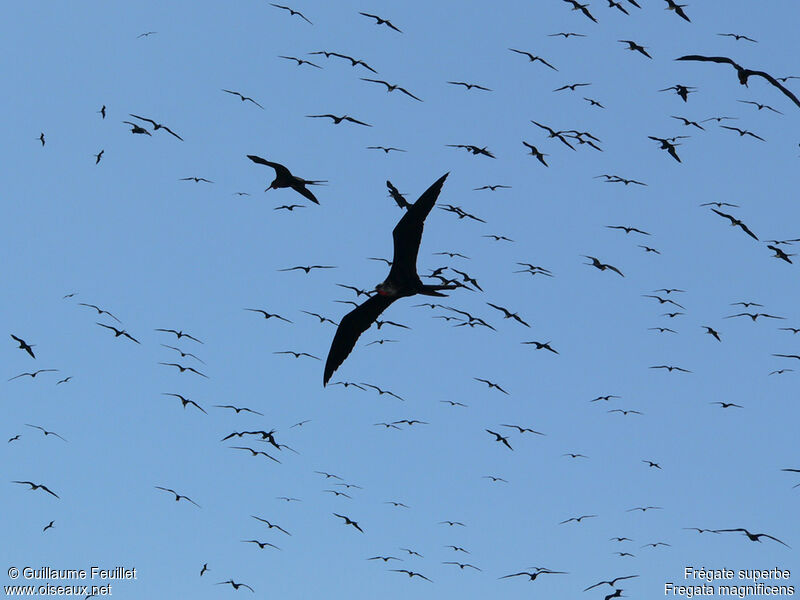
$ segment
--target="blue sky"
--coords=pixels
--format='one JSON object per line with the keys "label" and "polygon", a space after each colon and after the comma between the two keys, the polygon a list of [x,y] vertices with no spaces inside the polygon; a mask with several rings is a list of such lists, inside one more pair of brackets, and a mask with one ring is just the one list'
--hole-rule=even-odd
{"label": "blue sky", "polygon": [[[358,598],[527,597],[579,592],[599,580],[637,573],[623,587],[628,598],[661,595],[665,581],[682,582],[683,567],[793,568],[793,551],[767,539],[758,545],[735,533],[699,535],[681,528],[748,528],[799,546],[797,477],[779,470],[797,467],[797,371],[767,375],[797,362],[772,353],[799,354],[798,338],[778,327],[799,327],[797,267],[771,257],[764,240],[800,237],[795,196],[798,168],[797,107],[761,78],[742,88],[729,66],[673,61],[683,54],[721,55],[778,77],[797,74],[797,6],[789,0],[692,2],[687,24],[655,0],[624,5],[631,15],[591,2],[597,25],[559,0],[487,3],[295,2],[314,25],[265,2],[17,3],[2,23],[4,138],[2,157],[5,294],[0,297],[6,341],[0,348],[5,379],[43,367],[59,371],[4,382],[3,403],[2,440],[3,566],[137,567],[138,580],[114,586],[114,596],[219,598],[236,593],[224,580],[248,583],[259,596]],[[454,327],[414,298],[396,302],[383,316],[411,328],[369,329],[333,380],[373,383],[404,398],[321,384],[323,362],[273,353],[292,349],[325,358],[335,329],[300,311],[341,319],[356,296],[336,283],[370,289],[385,278],[386,266],[367,257],[392,257],[391,230],[402,214],[386,193],[387,178],[412,200],[445,172],[451,172],[439,199],[485,219],[485,224],[434,209],[426,223],[418,264],[420,274],[447,264],[476,278],[485,292],[456,290],[442,303],[484,318],[497,329]],[[319,207],[287,189],[265,192],[274,172],[245,158],[249,153],[282,163],[298,176],[329,181],[314,189]],[[276,429],[281,464],[249,456],[220,438],[240,430]],[[581,145],[575,153],[530,122],[595,134],[603,153]],[[131,135],[129,113],[154,118],[184,137]],[[700,120],[725,115],[767,141],[740,136],[708,121],[703,132],[672,117]],[[700,203],[721,200],[760,237],[757,243]],[[649,293],[664,287],[687,290],[668,296],[687,308],[673,320]],[[94,324],[120,325],[78,302],[112,311],[140,346]],[[785,320],[731,318],[749,300]],[[682,136],[677,164],[647,136]],[[570,574],[498,581],[535,565]],[[309,54],[325,49],[365,60],[379,75],[339,59]],[[423,573],[432,583],[390,572],[376,554],[404,558],[387,566]],[[519,260],[546,267],[555,277],[514,274]],[[305,118],[322,113],[347,114],[373,127]],[[626,277],[583,266],[587,254],[618,267]],[[607,172],[645,182],[647,186],[610,184],[594,177]],[[421,102],[358,78],[384,79],[422,98]],[[518,311],[531,328],[503,318],[486,301]],[[486,145],[497,159],[474,155],[446,144]],[[277,270],[307,263],[338,267],[308,274]],[[11,483],[15,479],[47,484],[61,499]],[[687,102],[661,89],[677,84],[697,87]],[[400,431],[373,425],[403,419],[427,421]],[[363,488],[346,490],[314,472],[327,471]],[[266,321],[244,308],[264,308],[294,322]],[[35,344],[35,361],[17,348],[9,333]],[[183,329],[205,343],[180,340],[155,328]],[[176,501],[153,486],[171,487],[203,507]],[[494,442],[486,429],[508,432],[513,452]],[[511,47],[543,56],[558,72],[510,51]],[[627,50],[619,38],[646,45],[653,60]],[[523,139],[547,154],[547,169],[525,151]],[[209,379],[165,367],[159,361],[192,365]],[[383,15],[403,31],[399,34],[358,13]],[[247,406],[265,415],[232,414],[216,404]],[[539,437],[499,427],[510,422],[544,432]],[[203,406],[204,414],[163,393],[180,393]],[[477,82],[493,91],[465,90],[446,81]],[[639,227],[650,237],[605,228],[608,224]],[[520,344],[550,340],[558,355]],[[332,512],[358,520],[364,534],[344,525]],[[310,59],[323,69],[296,65],[278,55]],[[293,535],[271,531],[251,514],[279,524]],[[497,381],[510,395],[488,389],[474,377]],[[181,357],[162,343],[196,354],[205,364]],[[265,107],[245,102],[220,90],[239,90]],[[784,114],[759,110],[738,100],[764,102]],[[649,366],[678,365],[693,373],[666,373]],[[578,81],[593,84],[573,92],[551,90]],[[25,424],[39,425],[70,440],[53,439]],[[260,550],[247,539],[266,540],[282,548]],[[759,43],[717,36],[728,31],[748,35]],[[469,562],[483,571],[462,570],[445,561]],[[614,590],[605,585],[585,594],[597,599]],[[583,33],[583,38],[548,37],[559,31]],[[703,333],[704,324],[720,332],[722,343]],[[583,514],[599,515],[579,523],[558,523]],[[212,184],[179,181],[190,175],[210,179]],[[721,409],[714,401],[736,402],[745,408]],[[408,150],[386,155],[371,144]],[[303,204],[292,213],[273,209],[284,204]],[[512,189],[473,191],[491,183]],[[649,504],[663,510],[625,512]],[[605,393],[622,398],[591,403]],[[433,253],[462,252],[468,260]],[[661,540],[671,547],[641,548]]]}

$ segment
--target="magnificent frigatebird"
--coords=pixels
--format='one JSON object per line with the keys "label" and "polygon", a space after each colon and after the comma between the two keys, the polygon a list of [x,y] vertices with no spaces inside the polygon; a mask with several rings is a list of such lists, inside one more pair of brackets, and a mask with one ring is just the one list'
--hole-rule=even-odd
{"label": "magnificent frigatebird", "polygon": [[276,175],[273,181],[267,189],[291,188],[316,204],[320,204],[312,192],[305,187],[307,185],[316,185],[325,182],[322,180],[305,180],[294,175],[284,166],[278,163],[272,162],[255,155],[246,155],[249,159],[256,163],[272,167],[275,171]]}
{"label": "magnificent frigatebird", "polygon": [[417,257],[422,236],[425,219],[433,208],[448,174],[445,174],[430,186],[406,212],[393,230],[394,250],[392,265],[388,276],[383,283],[376,286],[377,293],[342,318],[331,345],[324,370],[323,385],[326,385],[335,370],[343,363],[354,347],[360,335],[370,327],[380,314],[399,298],[421,294],[429,296],[444,296],[439,290],[455,289],[453,285],[428,285],[421,282],[416,267]]}

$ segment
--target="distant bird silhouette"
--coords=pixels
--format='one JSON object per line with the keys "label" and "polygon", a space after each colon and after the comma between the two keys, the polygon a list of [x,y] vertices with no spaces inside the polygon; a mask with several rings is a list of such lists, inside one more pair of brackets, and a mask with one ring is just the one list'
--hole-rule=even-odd
{"label": "distant bird silhouette", "polygon": [[187,334],[182,331],[183,330],[179,331],[172,329],[158,328],[154,331],[173,333],[177,338],[179,340],[184,337],[186,338],[202,344],[203,342],[195,337],[191,335]]}
{"label": "distant bird silhouette", "polygon": [[573,517],[565,520],[559,523],[560,524],[565,524],[574,521],[579,523],[584,519],[597,517],[597,515],[582,515],[578,517]]}
{"label": "distant bird silhouette", "polygon": [[550,346],[550,341],[546,342],[530,341],[524,341],[526,342],[521,342],[522,344],[535,345],[537,350],[543,350],[541,349],[547,350],[555,354],[559,354],[555,349]]}
{"label": "distant bird silhouette", "polygon": [[753,105],[757,107],[757,110],[761,111],[762,109],[766,109],[772,112],[783,115],[783,113],[779,111],[768,105],[759,103],[754,101],[738,100],[738,102]]}
{"label": "distant bird silhouette", "polygon": [[281,55],[277,57],[279,58],[294,61],[297,63],[297,66],[301,66],[304,64],[320,69],[323,69],[320,66],[310,61],[296,57],[292,56],[287,56]]}
{"label": "distant bird silhouette", "polygon": [[376,20],[376,25],[385,25],[390,28],[402,34],[402,31],[391,23],[389,20],[385,19],[373,14],[361,12],[359,14],[369,18],[372,18]]}
{"label": "distant bird silhouette", "polygon": [[360,532],[364,533],[358,523],[350,519],[349,517],[335,513],[331,513],[335,516],[340,518],[344,520],[344,524],[352,526]]}
{"label": "distant bird silhouette", "polygon": [[92,155],[95,157],[96,161],[95,165],[96,164],[100,164],[99,163],[104,153],[104,151],[102,148],[101,150],[98,154]]}
{"label": "distant bird silhouette", "polygon": [[733,37],[737,41],[743,39],[754,43],[758,43],[757,41],[747,36],[733,33],[718,33],[717,36],[729,37]]}
{"label": "distant bird silhouette", "polygon": [[42,427],[37,425],[28,424],[24,424],[29,427],[37,429],[43,432],[44,436],[52,435],[66,442],[67,440],[57,433],[53,432],[54,431],[49,431]]}
{"label": "distant bird silhouette", "polygon": [[741,85],[747,86],[749,78],[753,76],[761,77],[778,89],[800,108],[800,101],[792,92],[782,85],[779,81],[769,74],[763,71],[758,71],[745,68],[729,58],[716,56],[687,55],[675,59],[681,61],[691,61],[712,62],[722,64],[729,64],[736,70],[738,79]]}
{"label": "distant bird silhouette", "polygon": [[503,393],[510,394],[499,385],[489,380],[473,377],[474,380],[487,384],[490,389],[494,388]]}
{"label": "distant bird silhouette", "polygon": [[683,10],[686,5],[679,5],[674,2],[674,0],[666,0],[668,7],[664,10],[669,10],[674,11],[676,15],[677,15],[686,21],[691,22],[689,18]]}
{"label": "distant bird silhouette", "polygon": [[34,353],[31,348],[36,345],[30,345],[22,339],[13,334],[10,334],[12,339],[17,342],[18,342],[19,346],[18,347],[28,353],[32,358],[36,358]]}
{"label": "distant bird silhouette", "polygon": [[577,83],[573,84],[568,84],[555,89],[552,91],[555,92],[565,90],[569,90],[574,92],[578,87],[582,87],[591,85],[591,83]]}
{"label": "distant bird silhouette", "polygon": [[187,398],[179,394],[173,393],[162,393],[162,395],[166,395],[178,398],[181,402],[184,409],[185,409],[187,405],[192,405],[205,414],[207,413],[201,406],[194,401]]}
{"label": "distant bird silhouette", "polygon": [[488,433],[495,436],[495,441],[499,442],[506,446],[509,450],[513,450],[507,438],[498,433],[491,430],[485,429]]}
{"label": "distant bird silhouette", "polygon": [[491,89],[480,85],[465,82],[455,81],[447,81],[448,84],[465,87],[467,90],[476,89],[484,91],[492,91]]}
{"label": "distant bird silhouette", "polygon": [[335,266],[317,265],[310,265],[308,266],[297,266],[289,268],[279,269],[277,271],[284,272],[301,270],[308,274],[315,269],[329,269],[336,268]]}
{"label": "distant bird silhouette", "polygon": [[148,118],[142,117],[132,114],[129,115],[140,120],[149,122],[153,125],[154,131],[161,129],[163,129],[178,139],[182,141],[184,139],[166,126]]}
{"label": "distant bird silhouette", "polygon": [[39,374],[45,372],[57,372],[59,369],[40,369],[33,372],[25,372],[20,374],[13,377],[8,380],[9,381],[25,376],[29,376],[33,379]]}
{"label": "distant bird silhouette", "polygon": [[750,541],[757,542],[761,542],[760,538],[764,537],[770,539],[790,548],[786,543],[773,536],[763,533],[758,533],[754,534],[743,528],[735,528],[731,529],[724,529],[712,530],[716,533],[729,532],[740,532],[747,536]]}
{"label": "distant bird silhouette", "polygon": [[544,59],[529,52],[516,49],[512,48],[509,48],[510,51],[527,56],[530,62],[540,62],[553,70],[557,71],[559,70]]}
{"label": "distant bird silhouette", "polygon": [[758,241],[758,237],[740,220],[736,218],[731,215],[724,213],[716,209],[712,208],[711,210],[718,215],[729,220],[731,225],[740,227],[745,233],[754,239]]}
{"label": "distant bird silhouette", "polygon": [[159,486],[153,486],[157,489],[162,490],[175,495],[175,501],[177,502],[183,499],[191,503],[200,508],[198,504],[188,497],[184,495],[178,494],[175,490]]}
{"label": "distant bird silhouette", "polygon": [[33,491],[40,489],[44,491],[57,498],[61,498],[51,490],[45,485],[41,484],[37,484],[29,481],[12,481],[12,483],[26,485],[30,486],[30,490]]}
{"label": "distant bird silhouette", "polygon": [[100,326],[110,330],[114,332],[116,338],[117,337],[124,336],[138,344],[141,343],[124,330],[121,330],[114,327],[97,322],[96,324]]}
{"label": "distant bird silhouette", "polygon": [[208,376],[198,371],[192,367],[183,366],[177,363],[173,363],[159,362],[159,364],[167,366],[172,366],[178,368],[181,373],[188,371],[196,374],[203,377],[208,378]]}
{"label": "distant bird silhouette", "polygon": [[96,112],[99,114],[101,114],[101,118],[104,119],[105,119],[106,115],[106,105],[103,105],[99,111]]}
{"label": "distant bird silhouette", "polygon": [[233,91],[225,89],[221,90],[225,92],[240,97],[241,102],[248,101],[263,109],[264,107],[253,99],[244,95],[237,91]]}
{"label": "distant bird silhouette", "polygon": [[372,82],[384,85],[387,89],[387,93],[392,91],[398,90],[402,92],[406,95],[418,101],[422,102],[422,100],[404,88],[398,85],[391,84],[383,80],[379,80],[366,78],[361,78],[362,81]]}
{"label": "distant bird silhouette", "polygon": [[522,144],[530,150],[530,154],[542,163],[545,167],[549,166],[543,158],[548,155],[541,152],[533,145],[523,140]]}
{"label": "distant bird silhouette", "polygon": [[277,314],[269,313],[267,311],[260,309],[255,309],[245,308],[244,310],[250,311],[252,312],[256,312],[263,315],[265,320],[267,320],[273,317],[284,321],[289,323],[293,322]]}
{"label": "distant bird silhouette", "polygon": [[652,56],[646,51],[646,47],[642,46],[631,40],[618,40],[619,42],[628,44],[628,50],[636,51],[648,58],[652,59]]}
{"label": "distant bird silhouette", "polygon": [[624,277],[623,273],[617,268],[609,264],[605,264],[601,262],[595,257],[584,255],[584,257],[592,261],[591,263],[584,263],[590,266],[593,266],[598,269],[602,271],[608,269],[615,272],[621,276]]}
{"label": "distant bird silhouette", "polygon": [[572,10],[576,11],[580,10],[584,15],[592,21],[596,23],[598,22],[588,10],[588,4],[581,4],[576,0],[563,0],[563,1],[572,5]]}
{"label": "distant bird silhouette", "polygon": [[126,124],[131,125],[132,129],[131,128],[131,133],[136,134],[143,134],[151,136],[151,133],[146,129],[135,123],[127,121],[122,122]]}
{"label": "distant bird silhouette", "polygon": [[373,126],[364,122],[353,118],[346,115],[340,117],[332,114],[321,114],[319,115],[306,115],[307,117],[312,118],[328,118],[332,119],[333,123],[338,125],[343,121],[347,121],[364,126],[371,127]]}
{"label": "distant bird silhouette", "polygon": [[242,412],[246,412],[258,415],[263,417],[263,413],[261,413],[246,407],[238,407],[231,405],[213,405],[215,407],[234,410],[237,415]]}
{"label": "distant bird silhouette", "polygon": [[[584,592],[599,586],[604,585],[609,585],[614,587],[617,582],[633,578],[638,577],[638,575],[631,575],[629,576],[624,576],[615,578],[611,580],[606,581],[602,581],[592,585],[583,590]],[[620,540],[626,539],[628,538],[617,538]]]}
{"label": "distant bird silhouette", "polygon": [[401,149],[393,147],[377,146],[368,146],[367,149],[379,150],[384,151],[385,154],[389,154],[391,151],[400,152],[406,152],[406,150]]}
{"label": "distant bird silhouette", "polygon": [[706,130],[701,125],[696,122],[680,116],[672,116],[670,117],[679,120],[683,122],[685,126],[693,126],[701,130]]}
{"label": "distant bird silhouette", "polygon": [[225,581],[216,583],[216,585],[230,584],[237,592],[241,587],[248,589],[252,592],[256,591],[250,586],[244,583],[235,582],[233,579],[230,579]]}
{"label": "distant bird silhouette", "polygon": [[[648,136],[648,138],[658,142],[661,144],[660,148],[666,150],[678,163],[682,162],[678,155],[676,151],[676,146],[681,144],[677,144],[670,141],[670,139],[666,139],[652,136]],[[678,137],[684,137],[683,135]]]}
{"label": "distant bird silhouette", "polygon": [[41,143],[42,147],[44,147],[46,143],[45,140],[45,136],[43,132],[41,132],[39,137],[37,138]]}
{"label": "distant bird silhouette", "polygon": [[280,5],[272,3],[269,3],[274,7],[285,10],[289,12],[292,17],[296,15],[300,17],[309,24],[314,24],[310,20],[301,13],[287,6]]}
{"label": "distant bird silhouette", "polygon": [[418,577],[427,581],[432,582],[430,579],[419,573],[412,571],[404,569],[390,569],[394,572],[399,572],[407,574],[409,578]]}
{"label": "distant bird silhouette", "polygon": [[740,129],[740,128],[722,125],[719,127],[726,129],[739,133],[740,137],[747,135],[757,139],[761,141],[765,141],[763,138],[747,130]]}
{"label": "distant bird silhouette", "polygon": [[670,365],[659,365],[655,366],[648,367],[654,369],[665,369],[670,372],[675,371],[687,373],[691,373],[691,371],[676,366]]}
{"label": "distant bird silhouette", "polygon": [[311,191],[306,188],[306,185],[316,185],[326,182],[323,180],[305,180],[295,176],[284,166],[278,163],[272,162],[254,155],[246,155],[250,160],[256,163],[271,167],[275,170],[275,178],[267,189],[291,188],[316,204],[320,203]]}
{"label": "distant bird silhouette", "polygon": [[43,529],[42,531],[44,532],[48,530],[49,529],[54,528],[54,522],[52,519]]}
{"label": "distant bird silhouette", "polygon": [[688,102],[688,95],[696,91],[695,87],[676,84],[677,85],[662,89],[657,91],[661,92],[674,90],[678,96],[682,98],[684,102]]}

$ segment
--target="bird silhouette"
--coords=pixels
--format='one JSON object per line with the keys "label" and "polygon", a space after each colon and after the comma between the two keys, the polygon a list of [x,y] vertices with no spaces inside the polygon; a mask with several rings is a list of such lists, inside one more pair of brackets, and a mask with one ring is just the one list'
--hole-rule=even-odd
{"label": "bird silhouette", "polygon": [[428,188],[414,204],[410,206],[393,230],[394,252],[391,269],[386,280],[375,288],[377,293],[342,318],[333,339],[327,359],[323,376],[323,385],[326,385],[334,371],[343,363],[354,347],[361,334],[368,329],[381,313],[399,298],[421,294],[431,296],[444,296],[440,291],[453,289],[453,285],[423,285],[415,268],[425,220],[436,202],[447,175],[445,174]]}
{"label": "bird silhouette", "polygon": [[267,189],[291,188],[305,197],[314,203],[319,205],[319,202],[311,191],[306,188],[307,185],[318,185],[326,182],[323,180],[306,180],[295,176],[284,166],[278,163],[272,162],[255,155],[246,155],[250,160],[256,163],[271,167],[275,170],[275,178]]}

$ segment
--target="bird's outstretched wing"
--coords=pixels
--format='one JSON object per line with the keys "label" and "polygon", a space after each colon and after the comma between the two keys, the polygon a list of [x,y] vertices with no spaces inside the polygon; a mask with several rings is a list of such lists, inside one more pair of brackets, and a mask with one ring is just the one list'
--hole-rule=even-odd
{"label": "bird's outstretched wing", "polygon": [[327,384],[332,375],[350,354],[361,334],[365,332],[379,316],[396,298],[377,294],[367,300],[342,318],[332,342],[327,358],[324,371],[323,385]]}
{"label": "bird's outstretched wing", "polygon": [[394,252],[389,278],[398,281],[418,280],[416,269],[417,257],[424,226],[424,221],[432,209],[439,195],[444,182],[450,173],[446,173],[430,186],[407,211],[400,220],[393,230]]}
{"label": "bird's outstretched wing", "polygon": [[284,166],[278,163],[272,162],[255,155],[246,155],[249,159],[256,163],[271,167],[276,170],[276,176],[291,176],[290,171]]}

